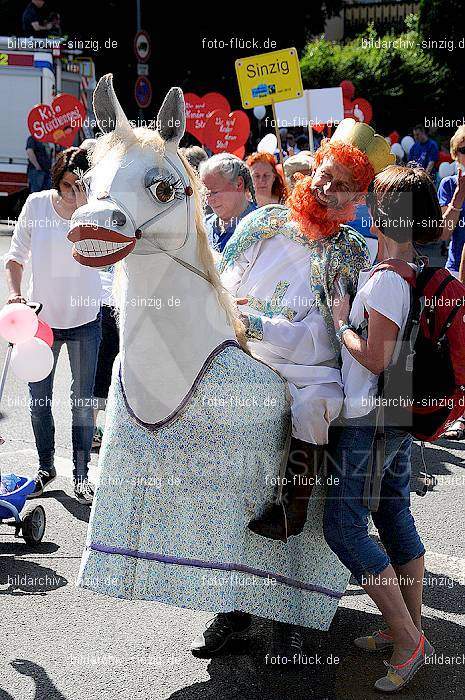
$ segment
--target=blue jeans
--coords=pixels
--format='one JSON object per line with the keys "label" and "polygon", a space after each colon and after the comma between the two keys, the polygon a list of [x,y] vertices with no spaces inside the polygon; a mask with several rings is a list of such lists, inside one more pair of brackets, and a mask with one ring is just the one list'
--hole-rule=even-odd
{"label": "blue jeans", "polygon": [[52,348],[54,359],[54,366],[49,376],[43,380],[29,384],[31,420],[41,468],[49,472],[54,467],[55,431],[52,409],[53,384],[57,362],[62,344],[66,345],[70,363],[72,378],[70,399],[72,414],[73,473],[74,479],[81,479],[87,476],[94,429],[93,408],[93,392],[98,353],[101,337],[101,319],[100,312],[98,318],[82,326],[66,329],[53,329],[54,341]]}
{"label": "blue jeans", "polygon": [[28,180],[29,188],[31,193],[38,192],[49,189],[51,185],[50,174],[43,170],[38,170],[34,168],[28,172]]}
{"label": "blue jeans", "polygon": [[375,426],[371,416],[360,419],[350,419],[350,424],[335,430],[334,441],[330,441],[331,465],[329,469],[330,481],[324,512],[324,532],[327,543],[360,584],[368,583],[370,579],[379,574],[391,563],[395,566],[405,564],[423,555],[425,550],[416,529],[410,507],[411,435],[399,429],[386,427],[386,448],[379,509],[371,514],[373,521],[386,552],[370,537],[368,529],[370,512],[363,502],[364,485],[375,433]]}

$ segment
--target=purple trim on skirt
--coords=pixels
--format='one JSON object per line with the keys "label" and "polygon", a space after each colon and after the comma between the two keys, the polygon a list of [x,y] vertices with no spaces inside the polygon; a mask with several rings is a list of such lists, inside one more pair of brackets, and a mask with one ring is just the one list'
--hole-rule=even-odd
{"label": "purple trim on skirt", "polygon": [[270,573],[245,565],[233,563],[207,562],[202,560],[168,556],[149,552],[144,552],[118,547],[104,545],[96,543],[91,543],[89,549],[102,553],[115,554],[136,558],[156,561],[160,563],[194,567],[208,569],[215,569],[225,571],[233,571],[240,572],[264,578],[270,578],[286,585],[299,589],[323,594],[333,598],[340,599],[344,594],[321,586],[300,582],[283,575]]}
{"label": "purple trim on skirt", "polygon": [[119,369],[119,381],[125,405],[128,412],[133,419],[140,425],[149,430],[157,430],[173,421],[185,407],[190,400],[199,383],[203,378],[209,367],[213,359],[227,347],[232,346],[242,349],[237,341],[233,340],[224,341],[212,351],[206,359],[187,394],[175,410],[164,419],[155,423],[147,423],[139,419],[132,410],[127,400],[122,381],[121,372],[121,363]]}

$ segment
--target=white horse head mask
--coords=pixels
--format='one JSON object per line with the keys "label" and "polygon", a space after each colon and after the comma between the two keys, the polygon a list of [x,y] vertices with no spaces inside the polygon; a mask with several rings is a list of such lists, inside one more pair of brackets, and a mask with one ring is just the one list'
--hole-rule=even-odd
{"label": "white horse head mask", "polygon": [[97,142],[92,155],[92,166],[84,178],[88,193],[88,203],[76,210],[72,218],[69,239],[74,243],[73,256],[81,264],[92,267],[100,267],[114,264],[131,253],[142,254],[170,253],[185,247],[195,231],[195,208],[192,195],[193,189],[184,165],[176,151],[185,129],[185,108],[183,94],[180,88],[174,87],[169,90],[157,117],[157,130],[139,127],[133,128],[124,113],[114,91],[111,74],[101,77],[94,93],[94,110],[100,129],[105,133]]}
{"label": "white horse head mask", "polygon": [[73,256],[81,264],[92,267],[104,267],[123,260],[120,270],[120,348],[121,380],[130,410],[144,423],[154,425],[176,412],[188,396],[207,359],[225,344],[236,343],[237,312],[232,300],[222,288],[201,220],[202,214],[195,177],[179,156],[177,149],[185,127],[185,109],[183,95],[179,88],[172,88],[168,93],[158,114],[156,131],[145,127],[132,128],[114,93],[111,74],[100,79],[94,94],[94,111],[104,135],[98,138],[91,153],[91,168],[84,177],[88,196],[87,203],[74,212],[68,237],[73,243]]}

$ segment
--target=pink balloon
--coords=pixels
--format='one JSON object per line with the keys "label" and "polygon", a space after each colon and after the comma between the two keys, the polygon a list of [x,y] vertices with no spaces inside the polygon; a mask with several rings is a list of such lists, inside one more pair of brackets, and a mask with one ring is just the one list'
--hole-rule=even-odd
{"label": "pink balloon", "polygon": [[54,359],[52,351],[48,345],[41,339],[34,337],[24,342],[15,345],[11,355],[11,369],[17,377],[28,382],[36,382],[45,379],[50,373],[53,367]]}
{"label": "pink balloon", "polygon": [[48,324],[43,321],[39,319],[38,322],[38,328],[35,337],[40,339],[47,343],[51,347],[52,347],[54,339],[52,328]]}
{"label": "pink balloon", "polygon": [[38,328],[38,318],[34,311],[27,305],[20,303],[13,303],[5,306],[0,312],[0,335],[9,342],[14,343],[21,343],[33,338]]}

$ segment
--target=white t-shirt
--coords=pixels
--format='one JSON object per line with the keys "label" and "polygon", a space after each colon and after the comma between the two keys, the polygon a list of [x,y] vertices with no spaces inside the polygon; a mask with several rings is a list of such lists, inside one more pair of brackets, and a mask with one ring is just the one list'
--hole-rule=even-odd
{"label": "white t-shirt", "polygon": [[116,266],[112,265],[107,267],[98,269],[101,281],[102,287],[102,304],[108,306],[114,306],[115,304],[113,297],[113,287],[115,271],[115,267]]}
{"label": "white t-shirt", "polygon": [[[362,271],[359,277],[358,290],[353,302],[349,318],[350,324],[357,328],[365,321],[365,308],[368,313],[373,309],[394,322],[400,329],[397,339],[397,343],[391,363],[395,361],[400,351],[401,343],[410,309],[410,288],[407,282],[396,273],[392,271],[381,271],[370,277],[370,271]],[[371,412],[376,406],[374,399],[377,395],[378,383],[378,377],[358,362],[343,345],[342,350],[342,375],[345,395],[342,415],[346,418],[355,418],[364,416]],[[417,269],[412,263],[412,269]]]}
{"label": "white t-shirt", "polygon": [[24,267],[31,256],[32,272],[27,295],[28,300],[43,303],[43,309],[39,317],[53,328],[62,329],[78,327],[94,320],[99,313],[102,295],[102,287],[98,270],[80,265],[72,256],[72,244],[67,238],[70,222],[57,214],[52,202],[52,189],[31,194],[27,199],[14,230],[9,251],[4,257],[4,264],[13,259]]}

